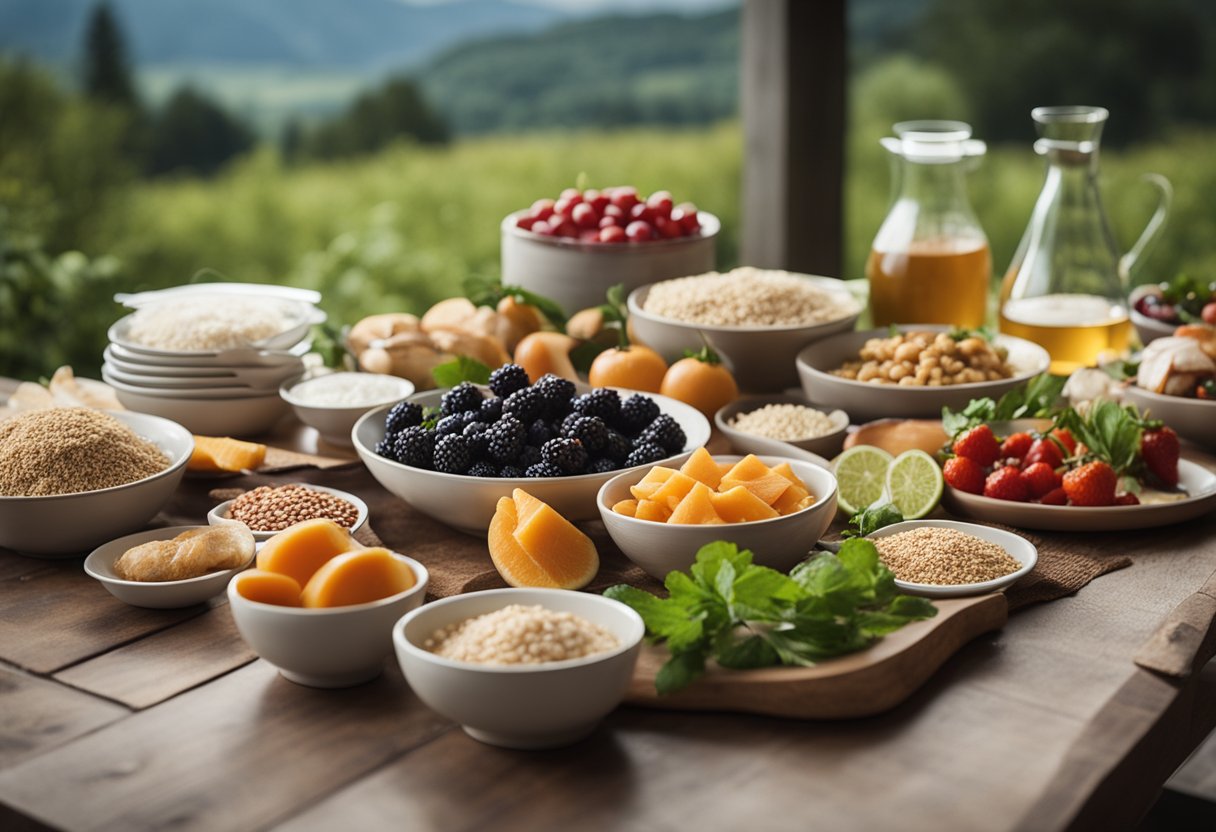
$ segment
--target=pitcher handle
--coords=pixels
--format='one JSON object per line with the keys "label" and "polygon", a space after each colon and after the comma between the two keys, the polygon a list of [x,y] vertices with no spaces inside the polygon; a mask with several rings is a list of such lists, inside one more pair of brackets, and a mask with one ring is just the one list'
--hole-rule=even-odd
{"label": "pitcher handle", "polygon": [[1154,173],[1142,174],[1141,179],[1155,186],[1159,192],[1159,201],[1156,209],[1139,238],[1130,250],[1119,259],[1120,276],[1126,287],[1128,283],[1131,270],[1137,261],[1155,241],[1165,225],[1174,194],[1172,186],[1167,177]]}

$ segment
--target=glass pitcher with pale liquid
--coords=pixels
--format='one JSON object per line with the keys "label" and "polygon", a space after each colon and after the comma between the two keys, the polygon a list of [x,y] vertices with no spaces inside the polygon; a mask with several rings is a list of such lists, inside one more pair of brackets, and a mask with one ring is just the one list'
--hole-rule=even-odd
{"label": "glass pitcher with pale liquid", "polygon": [[1172,194],[1169,182],[1154,173],[1144,177],[1160,190],[1159,206],[1133,249],[1121,257],[1104,212],[1098,185],[1098,155],[1101,132],[1109,114],[1101,107],[1064,106],[1037,108],[1031,112],[1040,137],[1034,144],[1035,151],[1047,159],[1046,177],[1027,228],[1002,283],[1000,299],[1000,331],[1040,343],[1052,356],[1051,372],[1062,375],[1096,363],[1101,356],[1123,353],[1130,345],[1132,330],[1127,303],[1129,270],[1163,228]]}
{"label": "glass pitcher with pale liquid", "polygon": [[893,128],[898,138],[885,137],[881,142],[894,158],[894,200],[874,240],[865,268],[870,288],[870,307],[875,327],[896,323],[937,323],[972,328],[984,325],[992,270],[988,240],[972,210],[967,196],[965,176],[985,153],[984,142],[972,139],[970,125],[955,121],[918,121],[897,123]]}

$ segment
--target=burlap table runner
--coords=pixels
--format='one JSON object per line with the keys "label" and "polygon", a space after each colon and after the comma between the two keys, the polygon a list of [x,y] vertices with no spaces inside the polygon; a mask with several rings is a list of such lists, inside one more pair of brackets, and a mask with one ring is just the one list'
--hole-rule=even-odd
{"label": "burlap table runner", "polygon": [[[321,484],[359,495],[369,506],[368,529],[359,536],[368,545],[383,544],[424,562],[431,574],[428,598],[439,598],[470,591],[506,586],[491,563],[484,537],[460,534],[418,512],[380,486],[360,462],[321,469],[311,466],[225,478],[187,478],[158,520],[168,525],[204,523],[206,514],[217,503],[252,487],[300,482]],[[1011,610],[1073,594],[1099,575],[1131,565],[1131,558],[1117,553],[1119,535],[1046,535],[1017,531],[1038,547],[1039,559],[1034,571],[1006,592]],[[594,541],[601,557],[601,569],[590,589],[595,592],[619,582],[654,591],[662,585],[626,559],[614,544],[599,521],[580,525]]]}

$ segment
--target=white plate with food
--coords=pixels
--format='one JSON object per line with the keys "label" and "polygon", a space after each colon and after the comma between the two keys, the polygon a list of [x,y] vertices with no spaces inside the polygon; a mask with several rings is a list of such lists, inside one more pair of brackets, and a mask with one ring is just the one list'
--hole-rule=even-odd
{"label": "white plate with food", "polygon": [[[991,545],[988,554],[1000,557],[999,550],[1018,564],[1016,568],[1002,576],[983,581],[953,584],[917,582],[895,578],[896,586],[904,593],[933,598],[949,598],[982,595],[1003,590],[1011,586],[1031,571],[1037,562],[1037,548],[1027,540],[1014,533],[984,525],[944,520],[920,520],[898,523],[885,527],[868,536],[880,549],[880,556],[885,560],[892,555],[883,555],[881,540],[895,535],[920,529],[942,529],[965,534]],[[906,544],[912,557],[923,551],[923,544],[910,542]]]}
{"label": "white plate with food", "polygon": [[[317,517],[329,517],[350,530],[352,535],[364,526],[368,517],[368,506],[361,498],[348,492],[308,483],[290,483],[289,485],[322,493],[346,502],[354,509],[353,522],[349,526],[337,518],[326,513],[312,512],[301,512],[287,518],[291,522],[287,522],[280,528],[262,530],[254,527],[242,519],[235,521],[245,523],[253,533],[255,540],[260,542],[268,540],[288,525]],[[210,525],[217,525],[234,521],[230,514],[232,507],[236,499],[220,502],[206,515]],[[270,510],[280,509],[291,512],[281,506],[274,506]],[[256,507],[251,509],[256,514]]]}
{"label": "white plate with food", "polygon": [[814,455],[823,461],[816,463],[827,467],[827,461],[841,451],[851,419],[843,410],[819,408],[808,405],[802,396],[782,396],[740,398],[718,410],[714,416],[714,424],[730,441],[733,448],[741,453],[770,454],[791,454],[795,450]]}

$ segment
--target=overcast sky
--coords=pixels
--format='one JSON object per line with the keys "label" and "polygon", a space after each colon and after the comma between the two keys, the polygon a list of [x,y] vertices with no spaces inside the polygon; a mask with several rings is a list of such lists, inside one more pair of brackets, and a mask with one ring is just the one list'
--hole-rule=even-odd
{"label": "overcast sky", "polygon": [[[737,4],[739,0],[515,0],[519,2],[534,5],[556,7],[570,10],[617,11],[642,11],[660,9],[673,9],[696,11],[718,8]],[[400,2],[415,4],[429,4],[452,2],[454,0],[400,0]]]}

